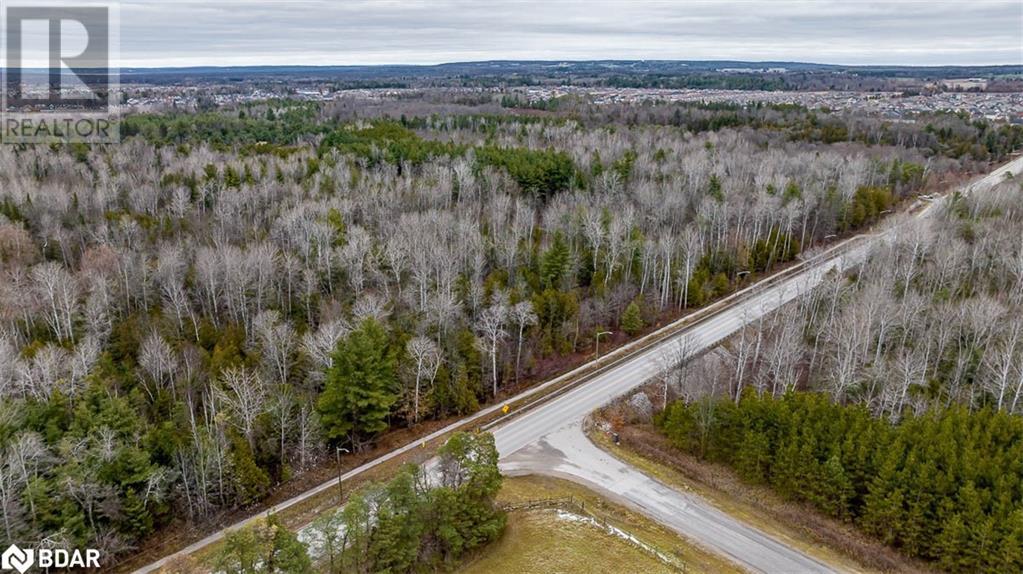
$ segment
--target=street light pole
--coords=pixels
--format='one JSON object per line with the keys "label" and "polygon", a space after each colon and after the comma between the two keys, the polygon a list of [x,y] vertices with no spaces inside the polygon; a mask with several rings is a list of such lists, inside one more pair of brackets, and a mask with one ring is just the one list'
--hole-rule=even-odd
{"label": "street light pole", "polygon": [[599,359],[599,340],[602,335],[610,335],[614,333],[611,331],[605,331],[596,333],[596,359]]}
{"label": "street light pole", "polygon": [[336,455],[338,475],[338,483],[340,503],[344,503],[343,490],[342,472],[341,461],[341,452],[350,453],[349,449],[342,447],[338,446],[336,449]]}

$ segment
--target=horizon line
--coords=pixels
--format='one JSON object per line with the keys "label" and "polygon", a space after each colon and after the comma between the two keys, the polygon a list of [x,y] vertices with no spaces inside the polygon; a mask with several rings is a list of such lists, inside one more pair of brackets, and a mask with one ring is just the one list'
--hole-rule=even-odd
{"label": "horizon line", "polygon": [[[146,66],[130,65],[82,67],[88,70],[116,69],[121,70],[182,70],[209,69],[282,68],[298,68],[319,69],[342,68],[386,68],[393,67],[416,68],[435,68],[445,66],[502,63],[553,64],[620,63],[671,63],[678,64],[701,63],[784,64],[790,64],[845,68],[905,68],[926,69],[949,68],[1023,68],[1023,63],[946,64],[899,64],[887,63],[865,64],[848,64],[793,60],[695,59],[604,59],[498,59],[449,61],[434,63],[405,63],[339,64],[306,64],[300,63],[276,64],[203,64],[156,66]],[[52,69],[48,67],[18,66],[0,66],[0,70],[14,69],[36,71],[48,71]]]}

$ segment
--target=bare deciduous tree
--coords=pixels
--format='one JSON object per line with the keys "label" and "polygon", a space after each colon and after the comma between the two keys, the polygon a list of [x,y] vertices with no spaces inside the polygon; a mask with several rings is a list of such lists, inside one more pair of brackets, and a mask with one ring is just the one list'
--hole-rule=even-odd
{"label": "bare deciduous tree", "polygon": [[35,281],[37,291],[47,306],[47,320],[58,339],[64,340],[73,338],[73,320],[78,308],[78,298],[79,292],[77,283],[74,277],[60,264],[50,261],[38,265],[32,268],[32,276]]}
{"label": "bare deciduous tree", "polygon": [[519,382],[521,358],[525,328],[537,324],[538,318],[533,309],[533,305],[531,301],[526,300],[515,304],[511,309],[511,317],[517,327],[517,336],[515,371],[515,382],[517,386]]}
{"label": "bare deciduous tree", "polygon": [[252,330],[255,339],[261,349],[264,362],[269,369],[277,384],[283,385],[288,383],[298,341],[297,334],[289,322],[281,321],[280,314],[276,311],[271,310],[261,312],[254,318]]}
{"label": "bare deciduous tree", "polygon": [[497,361],[498,345],[507,335],[504,326],[507,320],[508,310],[504,304],[499,303],[483,310],[476,324],[476,329],[482,340],[484,351],[490,355],[492,382],[492,395],[496,397],[498,390],[498,376]]}
{"label": "bare deciduous tree", "polygon": [[243,368],[231,368],[222,373],[219,385],[214,386],[217,401],[227,409],[231,423],[244,435],[251,447],[255,450],[255,434],[257,418],[265,411],[269,393],[263,380],[258,374],[250,372]]}
{"label": "bare deciduous tree", "polygon": [[429,338],[421,336],[411,338],[406,345],[406,351],[413,361],[414,365],[414,383],[412,391],[413,398],[411,408],[413,423],[418,422],[420,410],[421,384],[424,378],[429,380],[432,385],[442,358],[440,348]]}
{"label": "bare deciduous tree", "polygon": [[172,348],[158,332],[152,331],[140,346],[138,356],[139,365],[143,370],[158,387],[170,386],[174,390],[174,379],[178,366],[178,359]]}

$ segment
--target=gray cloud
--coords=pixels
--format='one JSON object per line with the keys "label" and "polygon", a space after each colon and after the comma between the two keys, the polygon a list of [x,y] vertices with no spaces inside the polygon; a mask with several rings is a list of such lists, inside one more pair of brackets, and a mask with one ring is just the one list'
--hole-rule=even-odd
{"label": "gray cloud", "polygon": [[1017,1],[926,2],[910,1],[866,2],[851,0],[711,2],[625,1],[480,1],[304,0],[237,0],[207,1],[128,0],[121,3],[121,57],[123,66],[434,63],[494,59],[706,59],[787,60],[850,64],[1023,64],[1023,3]]}

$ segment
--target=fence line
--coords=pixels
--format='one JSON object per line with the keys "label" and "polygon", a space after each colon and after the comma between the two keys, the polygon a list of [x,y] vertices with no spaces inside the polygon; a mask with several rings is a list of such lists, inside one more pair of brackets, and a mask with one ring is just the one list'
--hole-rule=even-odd
{"label": "fence line", "polygon": [[652,555],[666,564],[677,572],[686,573],[688,569],[681,548],[668,552],[653,544],[642,542],[623,529],[619,528],[610,522],[605,514],[595,510],[591,504],[588,510],[584,499],[571,495],[559,497],[551,497],[532,499],[514,503],[504,503],[499,506],[507,512],[546,509],[558,509],[570,511],[575,511],[580,515],[593,521],[594,525],[601,527],[605,531],[613,534],[616,530],[628,536],[619,538],[631,545]]}

